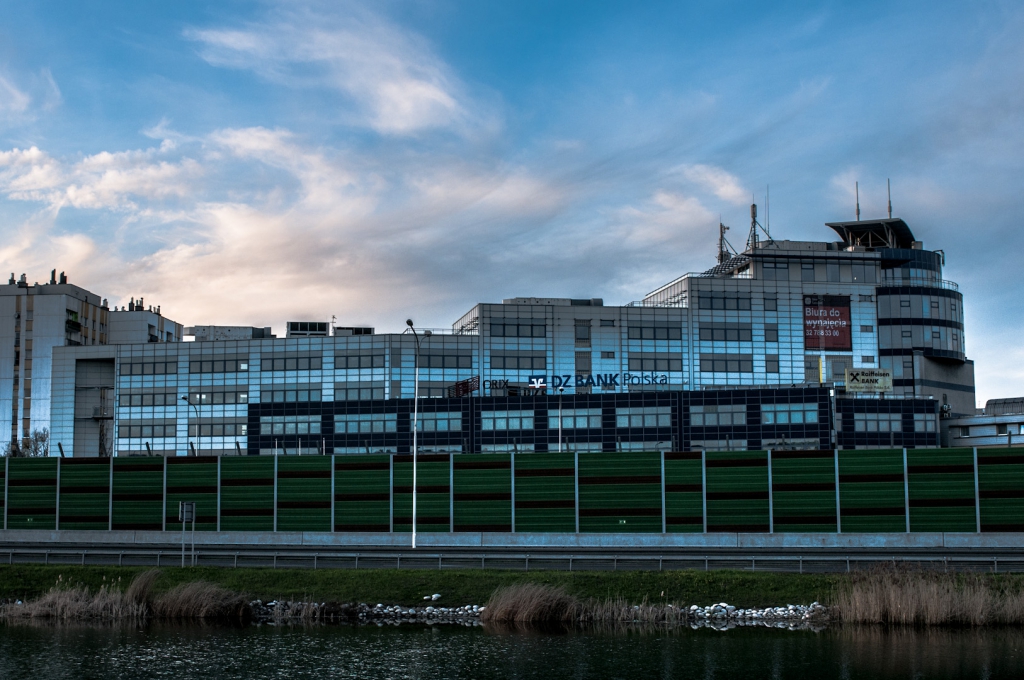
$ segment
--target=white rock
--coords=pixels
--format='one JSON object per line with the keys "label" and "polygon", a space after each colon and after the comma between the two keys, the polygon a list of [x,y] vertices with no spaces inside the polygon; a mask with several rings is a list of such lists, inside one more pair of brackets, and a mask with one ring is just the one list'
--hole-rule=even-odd
{"label": "white rock", "polygon": [[431,596],[431,600],[435,601],[439,599],[440,599],[441,595],[437,593],[436,593]]}

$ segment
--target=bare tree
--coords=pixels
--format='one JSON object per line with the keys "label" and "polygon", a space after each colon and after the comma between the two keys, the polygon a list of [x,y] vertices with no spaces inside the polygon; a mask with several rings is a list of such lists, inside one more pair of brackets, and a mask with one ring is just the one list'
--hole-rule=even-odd
{"label": "bare tree", "polygon": [[13,439],[4,446],[4,455],[11,457],[46,457],[49,453],[49,445],[50,433],[46,427],[41,430],[37,429],[32,431],[31,435],[22,439],[20,443]]}

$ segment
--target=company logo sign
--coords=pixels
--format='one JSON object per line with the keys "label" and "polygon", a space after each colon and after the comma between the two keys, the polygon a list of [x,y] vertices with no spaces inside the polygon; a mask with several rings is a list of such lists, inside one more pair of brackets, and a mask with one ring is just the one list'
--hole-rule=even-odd
{"label": "company logo sign", "polygon": [[888,370],[872,369],[845,369],[845,383],[847,392],[891,392],[893,387],[892,372]]}

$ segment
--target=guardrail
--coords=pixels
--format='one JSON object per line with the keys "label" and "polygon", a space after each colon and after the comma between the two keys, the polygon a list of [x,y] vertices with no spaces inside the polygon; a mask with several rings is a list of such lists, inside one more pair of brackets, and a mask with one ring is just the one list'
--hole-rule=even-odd
{"label": "guardrail", "polygon": [[[466,568],[519,570],[604,571],[732,570],[801,573],[848,573],[885,565],[907,565],[942,571],[1007,573],[1024,571],[1024,555],[967,556],[955,555],[910,556],[854,555],[690,555],[550,554],[461,554],[389,552],[385,553],[269,551],[241,551],[196,549],[194,553],[186,546],[186,560],[196,566],[297,568],[378,569],[453,569]],[[0,549],[0,563],[19,564],[116,566],[179,566],[182,562],[182,552],[178,550],[96,550]]]}

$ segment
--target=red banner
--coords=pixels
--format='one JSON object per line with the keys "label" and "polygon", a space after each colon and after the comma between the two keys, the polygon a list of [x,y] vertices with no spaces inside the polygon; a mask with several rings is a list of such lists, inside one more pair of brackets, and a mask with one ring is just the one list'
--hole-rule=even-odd
{"label": "red banner", "polygon": [[820,295],[822,296],[804,295],[804,339],[805,351],[852,351],[852,339],[850,318],[850,297],[844,296]]}

